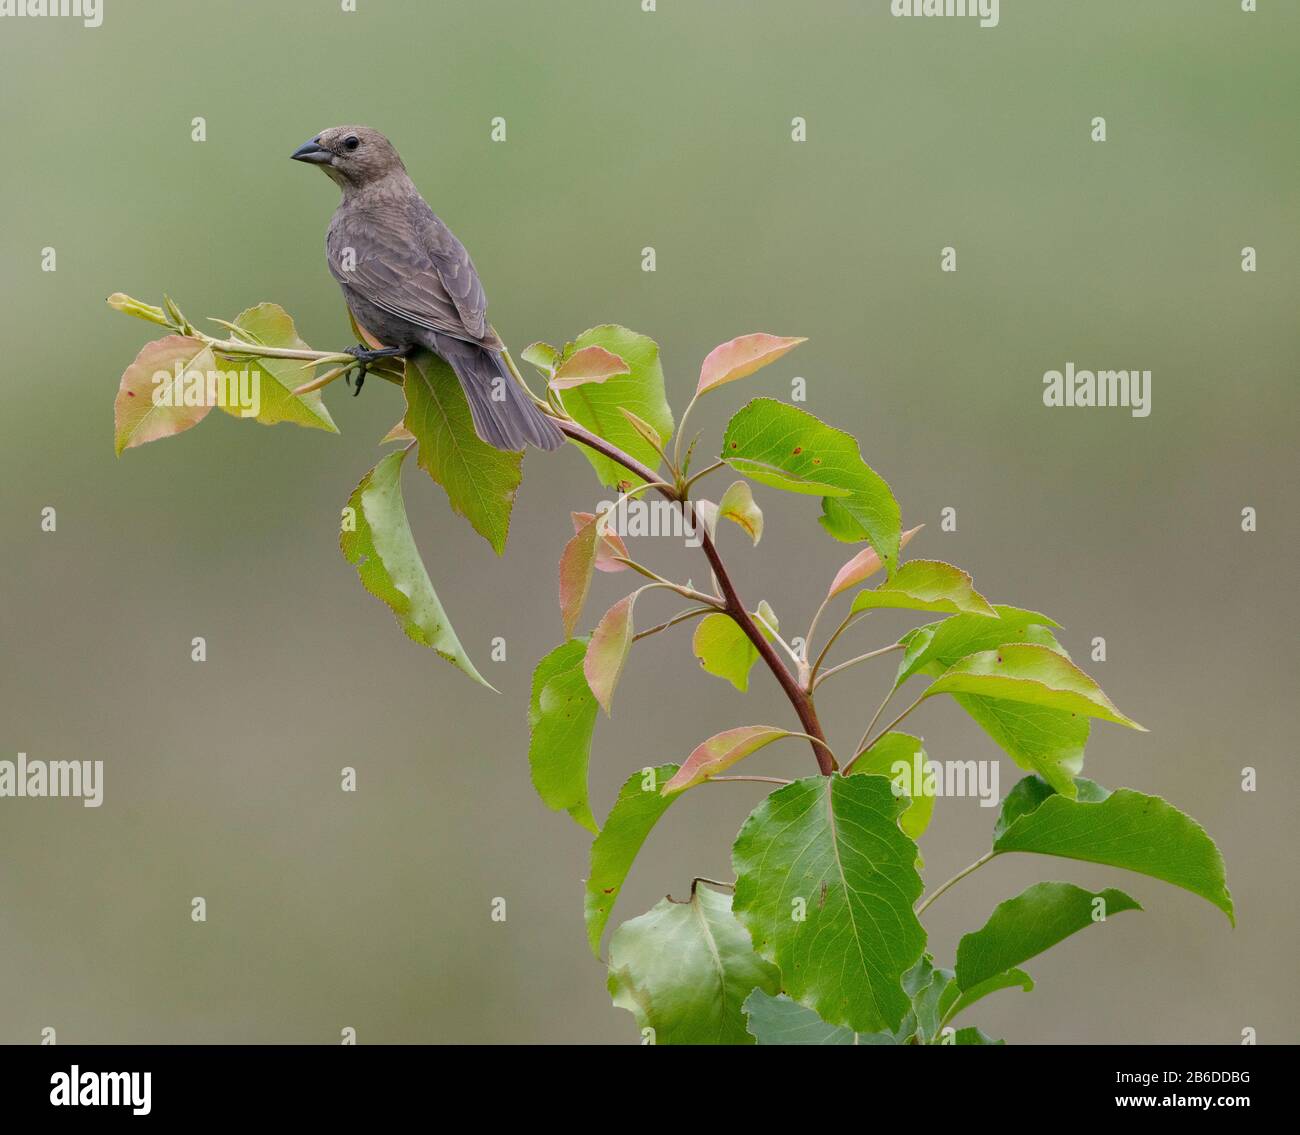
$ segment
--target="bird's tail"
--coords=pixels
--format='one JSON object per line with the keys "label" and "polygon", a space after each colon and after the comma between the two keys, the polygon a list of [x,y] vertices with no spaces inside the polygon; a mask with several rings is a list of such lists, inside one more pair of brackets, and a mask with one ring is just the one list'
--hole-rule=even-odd
{"label": "bird's tail", "polygon": [[477,434],[486,443],[502,450],[519,451],[529,444],[544,450],[554,450],[563,444],[564,436],[556,424],[537,407],[510,374],[501,355],[474,344],[459,343],[448,349],[445,356],[455,372],[466,395]]}

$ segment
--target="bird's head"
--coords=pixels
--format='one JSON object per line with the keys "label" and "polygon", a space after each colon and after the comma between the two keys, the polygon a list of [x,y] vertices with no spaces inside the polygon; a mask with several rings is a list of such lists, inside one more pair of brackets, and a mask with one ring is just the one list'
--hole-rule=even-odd
{"label": "bird's head", "polygon": [[371,128],[360,126],[340,126],[325,130],[301,146],[290,155],[292,159],[319,165],[328,176],[345,189],[362,187],[405,169],[394,147],[383,134]]}

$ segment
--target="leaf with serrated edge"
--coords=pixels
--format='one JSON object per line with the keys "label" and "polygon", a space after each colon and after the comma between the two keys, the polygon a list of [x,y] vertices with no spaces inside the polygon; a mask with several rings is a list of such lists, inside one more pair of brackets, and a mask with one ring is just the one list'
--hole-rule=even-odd
{"label": "leaf with serrated edge", "polygon": [[761,725],[738,727],[721,732],[698,745],[683,763],[677,774],[663,787],[662,791],[665,796],[683,791],[719,774],[769,744],[794,734],[777,727]]}
{"label": "leaf with serrated edge", "polygon": [[[864,581],[881,569],[882,565],[879,555],[874,548],[867,546],[844,565],[837,573],[827,594],[828,600]],[[920,525],[904,532],[900,535],[900,551],[907,546],[911,539],[925,525]]]}
{"label": "leaf with serrated edge", "polygon": [[807,339],[780,337],[765,333],[754,333],[735,338],[714,348],[703,361],[696,394],[701,394],[723,384],[746,377],[783,356]]}
{"label": "leaf with serrated edge", "polygon": [[1048,647],[1031,644],[1008,644],[997,649],[979,652],[960,659],[931,684],[922,696],[926,698],[942,693],[969,694],[1047,706],[1093,717],[1145,732],[1145,728],[1120,712],[1110,701],[1094,680],[1068,660]]}
{"label": "leaf with serrated edge", "polygon": [[1081,771],[1091,726],[1091,721],[1070,711],[1018,701],[964,694],[953,694],[954,700],[1023,770],[1037,773],[1064,795],[1072,797],[1075,791],[1073,778]]}
{"label": "leaf with serrated edge", "polygon": [[592,345],[581,349],[565,359],[555,370],[549,383],[555,390],[563,390],[589,383],[603,383],[612,377],[631,374],[630,369],[621,357],[598,345]]}
{"label": "leaf with serrated edge", "polygon": [[584,673],[590,687],[598,702],[608,715],[611,711],[613,694],[623,670],[633,639],[633,608],[639,592],[634,592],[617,602],[602,616],[591,636],[584,660]]}
{"label": "leaf with serrated edge", "polygon": [[598,830],[589,805],[587,777],[591,740],[598,708],[582,670],[587,644],[586,639],[573,639],[554,649],[539,662],[533,674],[528,717],[530,729],[529,760],[533,783],[543,802],[552,809],[566,812],[580,825],[594,833]]}
{"label": "leaf with serrated edge", "polygon": [[586,882],[584,913],[589,943],[593,953],[598,957],[601,935],[631,867],[646,838],[667,809],[679,797],[662,795],[659,788],[679,769],[675,763],[637,771],[625,781],[603,827],[592,844],[589,876]]}
{"label": "leaf with serrated edge", "polygon": [[521,358],[532,365],[549,378],[559,359],[559,352],[552,346],[544,342],[535,342],[522,349]]}
{"label": "leaf with serrated edge", "polygon": [[[219,362],[220,369],[237,371],[246,366],[257,385],[259,405],[256,420],[265,425],[287,422],[335,433],[339,432],[322,399],[321,390],[295,395],[293,390],[306,381],[300,362],[292,359],[264,358],[250,359],[242,358]],[[263,303],[239,313],[234,321],[253,342],[270,347],[310,350],[298,334],[293,320],[283,308],[273,303]],[[233,417],[244,417],[240,405],[227,404],[220,407]]]}
{"label": "leaf with serrated edge", "polygon": [[959,1046],[982,1045],[1004,1045],[1006,1041],[993,1038],[978,1028],[972,1026],[956,1030],[951,1043]]}
{"label": "leaf with serrated edge", "polygon": [[774,994],[782,984],[779,971],[754,954],[748,936],[731,913],[729,898],[700,884],[688,902],[661,901],[651,911],[618,927],[610,942],[608,987],[615,1005],[633,1012],[640,1029],[654,1029],[654,1044],[751,1044],[754,1040],[746,1030],[742,1004],[755,987]]}
{"label": "leaf with serrated edge", "polygon": [[982,929],[964,935],[958,945],[955,971],[957,984],[964,991],[968,991],[1048,949],[1097,921],[1098,902],[1103,920],[1123,911],[1143,909],[1136,901],[1124,892],[1111,888],[1095,893],[1069,883],[1041,882],[1031,886],[1014,898],[999,904]]}
{"label": "leaf with serrated edge", "polygon": [[443,488],[454,511],[467,519],[500,556],[505,549],[516,492],[522,480],[522,453],[501,451],[480,440],[475,430],[467,399],[456,376],[446,361],[426,351],[420,351],[407,360],[404,387],[408,407],[402,423],[418,440],[418,463]]}
{"label": "leaf with serrated edge", "polygon": [[1045,615],[1011,606],[994,604],[995,620],[983,615],[959,615],[915,628],[900,639],[906,648],[895,681],[895,690],[910,677],[919,673],[937,676],[962,657],[1009,643],[1032,642],[1050,646],[1060,652],[1060,648],[1048,629],[1059,625]]}
{"label": "leaf with serrated edge", "polygon": [[[630,373],[613,377],[602,383],[577,386],[560,393],[564,408],[577,422],[653,469],[660,459],[658,452],[629,421],[622,411],[630,410],[651,427],[662,442],[673,433],[673,417],[666,398],[664,378],[657,345],[652,339],[616,325],[602,325],[585,332],[565,349],[566,358],[588,346],[599,346],[622,359]],[[591,463],[602,483],[612,488],[626,481],[635,485],[643,482],[621,465],[586,446],[578,446]]]}
{"label": "leaf with serrated edge", "polygon": [[[180,433],[198,424],[210,412],[211,404],[188,406],[183,404],[185,385],[194,380],[184,378],[191,373],[205,375],[216,366],[211,352],[200,340],[173,335],[147,343],[123,373],[114,406],[115,420],[115,452],[118,456],[126,449]],[[165,402],[179,400],[183,403],[169,406]],[[164,380],[155,384],[154,375],[162,376]],[[161,392],[155,402],[155,389]]]}
{"label": "leaf with serrated edge", "polygon": [[743,481],[736,481],[730,485],[718,502],[718,516],[733,521],[749,535],[754,546],[758,545],[763,532],[763,514],[755,502],[749,485]]}
{"label": "leaf with serrated edge", "polygon": [[739,473],[761,483],[792,492],[835,498],[864,531],[860,538],[870,540],[891,575],[897,567],[900,536],[900,510],[887,484],[863,461],[857,442],[851,435],[827,425],[802,409],[771,399],[755,399],[735,414],[726,428],[721,457]]}
{"label": "leaf with serrated edge", "polygon": [[[814,1009],[828,1023],[865,1033],[896,1029],[911,1006],[901,977],[922,955],[926,936],[912,909],[923,888],[915,867],[917,845],[900,830],[896,817],[903,806],[884,777],[835,775],[804,778],[775,791],[749,815],[733,846],[733,866],[737,877],[733,910],[752,935],[756,950],[781,968],[785,993]],[[804,922],[791,918],[802,904]]]}
{"label": "leaf with serrated edge", "polygon": [[[931,821],[935,799],[934,793],[925,791],[931,782],[925,771],[928,758],[920,738],[900,731],[891,731],[880,737],[854,761],[850,774],[872,774],[888,777],[900,797],[908,795],[906,788],[920,789],[899,817],[900,826],[911,839],[919,839]],[[900,761],[908,768],[905,773],[896,767]],[[920,778],[917,774],[919,761]]]}
{"label": "leaf with serrated edge", "polygon": [[972,1005],[992,993],[1011,988],[1018,988],[1026,992],[1032,991],[1034,987],[1033,979],[1026,973],[1018,968],[1011,968],[974,985],[968,990],[962,990],[954,979],[944,989],[939,1005],[941,1023],[946,1024]]}
{"label": "leaf with serrated edge", "polygon": [[773,996],[760,989],[755,989],[745,1001],[744,1010],[747,1016],[747,1029],[759,1045],[891,1045],[897,1043],[896,1038],[887,1033],[863,1034],[844,1027],[828,1025],[812,1009],[793,1001],[784,994]]}
{"label": "leaf with serrated edge", "polygon": [[1234,905],[1226,884],[1223,859],[1216,845],[1199,824],[1161,798],[1123,788],[1110,792],[1090,780],[1076,778],[1077,799],[1072,800],[1054,791],[1041,779],[1031,776],[1020,781],[1006,797],[995,831],[994,854],[1016,851],[1053,855],[1118,867],[1168,882],[1203,897],[1223,911],[1235,926]]}
{"label": "leaf with serrated edge", "polygon": [[996,618],[996,612],[986,599],[975,590],[970,575],[955,566],[939,561],[916,559],[902,564],[892,577],[873,589],[860,592],[853,601],[851,612],[883,608],[906,609],[945,613],[964,613]]}
{"label": "leaf with serrated edge", "polygon": [[465,652],[433,588],[410,529],[401,490],[400,473],[405,454],[404,450],[386,455],[360,482],[348,502],[355,518],[355,528],[342,530],[339,543],[344,556],[356,569],[365,588],[390,606],[406,634],[415,642],[431,648],[476,681],[492,689],[475,668]]}

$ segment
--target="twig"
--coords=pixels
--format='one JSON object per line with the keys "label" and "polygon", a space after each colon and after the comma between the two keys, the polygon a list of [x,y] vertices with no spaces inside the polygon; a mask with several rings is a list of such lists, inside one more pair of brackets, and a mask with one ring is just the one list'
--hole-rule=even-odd
{"label": "twig", "polygon": [[893,651],[903,648],[903,643],[896,643],[868,652],[846,661],[824,671],[813,679],[812,683],[814,688],[836,673],[840,672],[861,662],[867,661]]}
{"label": "twig", "polygon": [[999,853],[995,851],[990,851],[962,870],[950,879],[941,885],[920,903],[915,912],[918,917],[940,896],[957,883],[987,863]]}
{"label": "twig", "polygon": [[634,634],[632,642],[635,642],[660,632],[689,619],[704,614],[717,612],[716,606],[699,606],[682,612],[675,616],[655,626]]}
{"label": "twig", "polygon": [[[696,514],[694,518],[701,536],[701,546],[717,580],[726,610],[742,629],[780,685],[798,716],[806,734],[815,739],[810,742],[822,773],[829,775],[837,766],[817,716],[812,697],[801,685],[748,613],[735,588],[712,539]],[[573,421],[557,419],[557,425],[572,440],[609,458],[642,480],[657,481],[655,472],[632,456]],[[660,489],[661,494],[687,507],[688,502],[677,489]]]}
{"label": "twig", "polygon": [[[883,729],[868,743],[865,736],[858,746],[858,750],[845,767],[844,771],[846,775],[851,769],[856,760],[866,752],[882,737],[891,731],[918,706],[925,697],[924,692],[889,724]],[[870,733],[870,725],[867,732]]]}

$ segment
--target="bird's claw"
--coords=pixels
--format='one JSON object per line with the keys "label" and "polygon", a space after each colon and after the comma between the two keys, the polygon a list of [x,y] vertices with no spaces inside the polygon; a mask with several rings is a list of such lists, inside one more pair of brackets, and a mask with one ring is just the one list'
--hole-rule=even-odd
{"label": "bird's claw", "polygon": [[369,349],[363,344],[359,344],[355,347],[346,349],[343,353],[351,355],[356,360],[358,365],[344,374],[346,384],[352,386],[352,375],[356,376],[355,387],[353,393],[354,397],[360,394],[370,364],[379,359],[392,357],[402,353],[399,348],[391,348]]}

